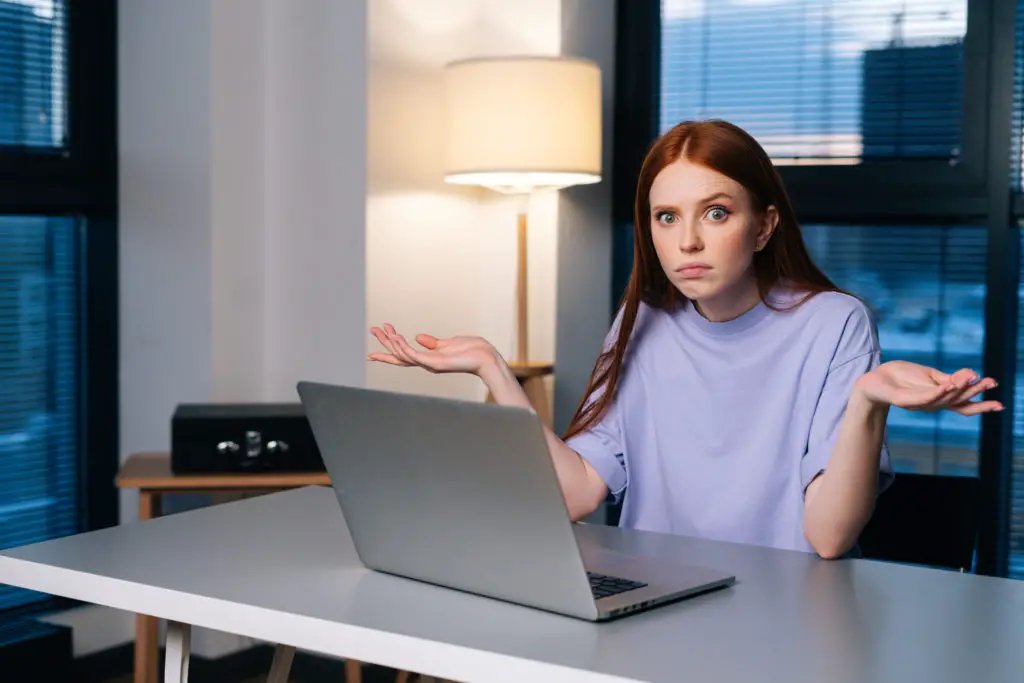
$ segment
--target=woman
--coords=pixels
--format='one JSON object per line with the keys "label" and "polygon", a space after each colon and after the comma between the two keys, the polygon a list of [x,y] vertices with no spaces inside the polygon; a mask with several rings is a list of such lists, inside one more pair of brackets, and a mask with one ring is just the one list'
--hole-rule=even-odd
{"label": "woman", "polygon": [[[629,527],[817,553],[827,559],[851,552],[877,497],[893,477],[884,436],[889,406],[928,411],[948,409],[967,416],[1003,408],[997,401],[972,400],[996,383],[965,368],[949,376],[932,368],[900,361],[881,363],[876,330],[866,305],[838,289],[811,261],[785,190],[767,154],[751,136],[728,122],[682,122],[654,143],[641,169],[635,203],[634,265],[628,288],[582,401],[563,440],[547,429],[547,440],[571,518],[588,516],[608,495],[625,496],[619,524]],[[499,353],[484,339],[465,335],[443,340],[418,334],[416,349],[390,325],[370,329],[387,351],[369,355],[371,360],[439,372],[469,372],[481,377],[498,403],[529,407],[527,399]]]}

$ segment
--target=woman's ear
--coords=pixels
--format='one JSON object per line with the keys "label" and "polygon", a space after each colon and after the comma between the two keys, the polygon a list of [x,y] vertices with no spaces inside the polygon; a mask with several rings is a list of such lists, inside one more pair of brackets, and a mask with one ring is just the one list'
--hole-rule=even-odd
{"label": "woman's ear", "polygon": [[755,244],[755,251],[761,251],[767,244],[775,230],[779,221],[779,215],[776,208],[773,204],[766,209],[757,234]]}

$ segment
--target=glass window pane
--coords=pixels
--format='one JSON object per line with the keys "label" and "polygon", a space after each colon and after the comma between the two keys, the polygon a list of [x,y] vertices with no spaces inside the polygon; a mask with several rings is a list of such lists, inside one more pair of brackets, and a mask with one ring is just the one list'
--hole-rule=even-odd
{"label": "glass window pane", "polygon": [[59,148],[66,146],[67,73],[65,0],[0,0],[0,146],[43,148]]}
{"label": "glass window pane", "polygon": [[[79,224],[75,219],[31,216],[0,216],[0,548],[8,548],[78,532],[79,390],[78,358],[80,353]],[[0,610],[39,598],[38,594],[0,585]]]}
{"label": "glass window pane", "polygon": [[967,0],[940,0],[910,3],[900,0],[793,0],[782,1],[662,0],[660,127],[662,131],[685,119],[723,118],[741,126],[759,140],[777,164],[855,164],[867,159],[953,159],[960,155],[963,96],[963,43],[967,21]]}
{"label": "glass window pane", "polygon": [[[804,238],[815,260],[840,287],[863,299],[875,313],[884,361],[900,359],[923,364],[950,372],[967,366],[981,372],[984,346],[987,232],[981,227],[863,226],[805,225]],[[977,474],[980,419],[945,411],[929,413],[892,408],[888,421],[890,450],[897,471],[973,476]]]}
{"label": "glass window pane", "polygon": [[[1024,579],[1024,284],[1018,287],[1018,329],[1014,409],[1014,452],[1012,468],[1011,508],[1009,574],[1013,578]],[[1020,282],[1024,283],[1024,259],[1020,266]],[[1020,236],[1024,248],[1024,231]]]}

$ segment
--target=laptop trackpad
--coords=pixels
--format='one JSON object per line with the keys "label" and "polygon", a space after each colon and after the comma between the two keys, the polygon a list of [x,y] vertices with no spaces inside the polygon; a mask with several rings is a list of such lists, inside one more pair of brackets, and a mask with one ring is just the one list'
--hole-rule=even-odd
{"label": "laptop trackpad", "polygon": [[585,566],[588,571],[624,578],[640,580],[650,580],[652,568],[665,564],[663,561],[651,557],[634,555],[612,550],[591,542],[580,544],[581,555]]}
{"label": "laptop trackpad", "polygon": [[733,579],[730,573],[715,569],[676,562],[644,555],[635,555],[609,549],[597,543],[580,538],[580,549],[584,564],[587,571],[664,587],[685,584],[717,583],[727,579]]}

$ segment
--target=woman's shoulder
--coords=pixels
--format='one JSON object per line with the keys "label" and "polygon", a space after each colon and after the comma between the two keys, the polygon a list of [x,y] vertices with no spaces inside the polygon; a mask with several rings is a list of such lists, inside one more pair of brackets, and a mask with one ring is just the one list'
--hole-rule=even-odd
{"label": "woman's shoulder", "polygon": [[[798,325],[819,343],[835,344],[837,357],[842,358],[855,356],[860,354],[880,351],[875,317],[869,305],[857,296],[841,291],[827,291],[812,294],[802,304],[796,292],[789,292],[784,295],[788,300],[799,304],[783,315],[794,315],[793,322]],[[804,292],[803,297],[809,296]]]}
{"label": "woman's shoulder", "polygon": [[855,295],[842,291],[828,291],[812,293],[793,288],[779,288],[772,292],[772,301],[785,311],[809,319],[815,319],[823,323],[845,325],[850,324],[874,326],[874,315],[869,305]]}

